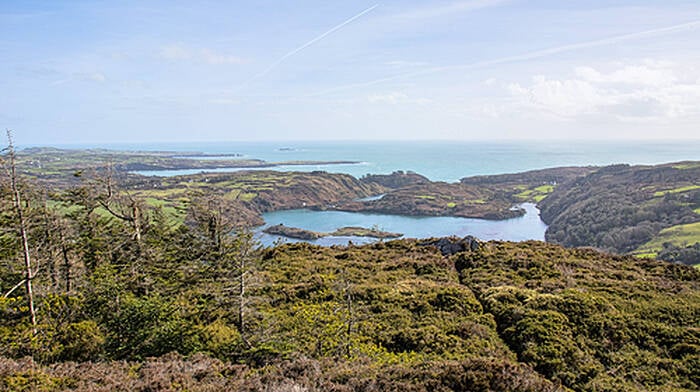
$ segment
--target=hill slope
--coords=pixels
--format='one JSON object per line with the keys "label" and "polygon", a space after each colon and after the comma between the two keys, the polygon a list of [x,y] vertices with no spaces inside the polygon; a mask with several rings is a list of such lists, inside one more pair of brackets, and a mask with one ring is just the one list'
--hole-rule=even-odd
{"label": "hill slope", "polygon": [[[658,237],[662,230],[692,228],[689,224],[700,222],[700,215],[697,211],[700,206],[700,163],[677,163],[657,166],[638,166],[618,165],[602,168],[595,172],[556,187],[553,192],[539,203],[542,219],[549,225],[545,240],[567,246],[591,246],[610,251],[621,253],[631,252]],[[675,244],[685,246],[700,241],[700,237],[685,237],[685,242]],[[662,250],[658,245],[645,253],[655,253]],[[673,241],[681,236],[669,236],[668,240]]]}
{"label": "hill slope", "polygon": [[[587,250],[567,249],[539,242],[489,242],[446,257],[427,242],[400,240],[364,246],[325,248],[299,243],[264,250],[248,297],[246,339],[235,330],[237,307],[216,294],[230,281],[214,277],[196,261],[181,260],[176,268],[156,274],[148,292],[128,286],[129,270],[101,269],[72,299],[74,324],[95,323],[99,337],[94,356],[136,361],[127,366],[122,362],[40,365],[3,359],[0,383],[6,390],[65,390],[163,390],[185,385],[190,390],[297,390],[528,391],[551,390],[696,390],[700,385],[700,331],[696,326],[700,311],[700,271],[676,264],[610,256]],[[172,355],[143,362],[139,359],[175,350],[183,354],[208,353],[187,359]],[[85,330],[72,330],[85,342],[93,342]],[[122,299],[116,304],[103,296],[109,291]],[[13,355],[8,344],[3,355]]]}

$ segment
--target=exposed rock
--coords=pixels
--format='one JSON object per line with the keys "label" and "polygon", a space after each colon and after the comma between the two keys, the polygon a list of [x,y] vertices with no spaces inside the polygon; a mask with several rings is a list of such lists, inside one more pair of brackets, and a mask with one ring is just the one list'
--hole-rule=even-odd
{"label": "exposed rock", "polygon": [[455,236],[436,239],[418,243],[421,246],[435,246],[440,251],[443,256],[449,256],[458,253],[467,251],[471,252],[475,252],[479,250],[480,244],[478,239],[470,235],[463,238],[453,237]]}
{"label": "exposed rock", "polygon": [[268,234],[277,235],[293,238],[305,240],[315,240],[324,236],[326,234],[303,229],[292,227],[284,226],[282,223],[277,225],[271,226],[262,231]]}
{"label": "exposed rock", "polygon": [[389,239],[402,237],[404,234],[381,231],[377,229],[371,229],[360,227],[342,227],[330,233],[322,232],[318,232],[292,227],[286,226],[282,224],[278,224],[264,229],[263,232],[269,234],[310,241],[313,240],[328,236],[344,236],[367,237],[382,239]]}

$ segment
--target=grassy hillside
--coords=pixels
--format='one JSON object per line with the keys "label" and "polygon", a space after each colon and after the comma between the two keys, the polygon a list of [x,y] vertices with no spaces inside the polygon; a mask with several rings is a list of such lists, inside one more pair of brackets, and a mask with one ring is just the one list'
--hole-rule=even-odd
{"label": "grassy hillside", "polygon": [[[632,253],[653,258],[662,252],[664,243],[677,247],[692,246],[699,241],[695,224],[700,221],[700,215],[696,212],[700,207],[700,166],[687,161],[687,163],[652,166],[637,166],[619,165],[602,168],[586,176],[558,186],[539,203],[542,219],[549,224],[546,234],[546,240],[568,246],[591,246],[618,253]],[[690,254],[679,260],[690,264],[700,263],[700,254]]]}
{"label": "grassy hillside", "polygon": [[657,254],[664,249],[664,244],[672,244],[682,246],[688,246],[700,242],[700,222],[674,226],[672,226],[661,230],[655,238],[639,247],[633,254],[642,253],[653,254]]}

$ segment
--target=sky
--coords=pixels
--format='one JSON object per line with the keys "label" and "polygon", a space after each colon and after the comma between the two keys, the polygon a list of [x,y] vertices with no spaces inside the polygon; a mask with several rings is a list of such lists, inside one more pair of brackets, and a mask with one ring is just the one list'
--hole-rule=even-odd
{"label": "sky", "polygon": [[13,130],[17,144],[110,143],[285,140],[381,140],[658,139],[700,139],[700,0],[656,0],[473,0],[415,1],[411,0],[301,1],[66,1],[0,0],[0,126]]}

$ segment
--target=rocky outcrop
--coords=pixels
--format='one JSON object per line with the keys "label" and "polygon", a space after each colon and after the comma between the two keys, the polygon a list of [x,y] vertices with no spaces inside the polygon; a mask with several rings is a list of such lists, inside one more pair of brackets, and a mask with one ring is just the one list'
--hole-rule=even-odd
{"label": "rocky outcrop", "polygon": [[264,233],[298,239],[310,241],[311,240],[315,240],[319,238],[324,237],[326,234],[303,229],[292,227],[286,226],[282,224],[271,226],[263,230]]}
{"label": "rocky outcrop", "polygon": [[329,236],[343,236],[366,237],[381,239],[390,239],[402,237],[404,235],[399,233],[386,232],[378,229],[358,227],[342,227],[330,233],[318,232],[292,227],[286,226],[282,224],[271,226],[262,231],[269,234],[310,241]]}
{"label": "rocky outcrop", "polygon": [[360,181],[367,183],[374,183],[388,188],[395,189],[417,184],[424,184],[432,182],[428,178],[411,171],[403,172],[405,171],[396,171],[388,175],[375,174],[373,175],[368,174],[362,177]]}
{"label": "rocky outcrop", "polygon": [[480,248],[480,243],[478,239],[470,235],[463,238],[453,237],[448,237],[436,239],[432,239],[427,241],[421,242],[417,245],[424,246],[434,246],[440,251],[443,256],[449,256],[458,253],[467,251],[474,252],[478,251]]}

